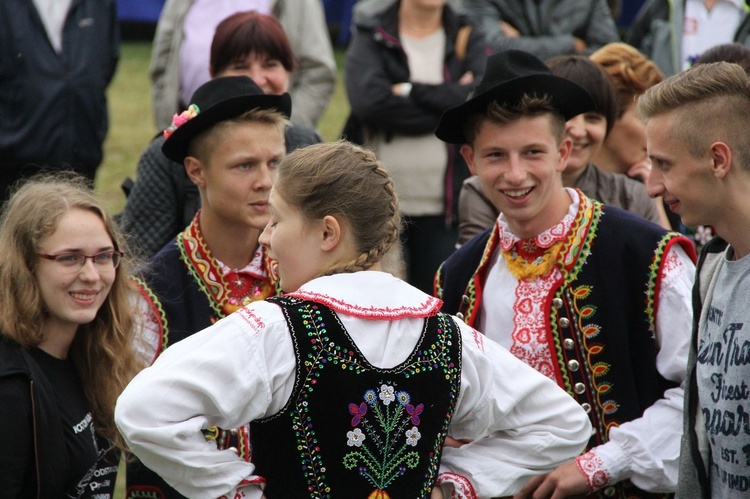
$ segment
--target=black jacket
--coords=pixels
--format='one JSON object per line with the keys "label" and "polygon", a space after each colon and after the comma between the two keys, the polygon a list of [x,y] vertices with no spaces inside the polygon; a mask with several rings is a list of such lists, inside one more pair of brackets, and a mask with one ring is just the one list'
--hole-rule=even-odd
{"label": "black jacket", "polygon": [[[13,435],[4,437],[0,443],[0,497],[11,499],[57,499],[69,496],[72,476],[71,459],[67,445],[64,427],[60,414],[56,394],[39,364],[30,353],[15,342],[0,336],[0,383],[5,399],[0,406],[0,418],[6,431]],[[120,454],[105,438],[97,435],[96,444],[100,451],[90,475],[86,475],[80,483],[77,492],[82,499],[111,495],[114,490],[116,473]],[[9,427],[8,418],[12,420],[15,427]],[[16,411],[11,416],[3,411]]]}
{"label": "black jacket", "polygon": [[[31,414],[36,474],[35,481],[29,477],[23,481],[22,490],[3,490],[2,497],[44,498],[57,499],[65,496],[65,486],[68,476],[61,467],[68,460],[62,425],[58,416],[54,394],[39,366],[27,352],[17,344],[6,339],[0,339],[0,383],[18,384],[27,387],[28,399],[22,407],[14,407],[13,410],[26,410]],[[2,478],[5,473],[16,473],[20,471],[4,466],[0,466],[0,483],[8,483]],[[18,482],[17,477],[11,481]],[[3,411],[11,408],[3,407]]]}
{"label": "black jacket", "polygon": [[[394,83],[409,82],[410,76],[407,58],[398,36],[398,10],[401,2],[395,2],[384,10],[374,15],[355,21],[355,31],[346,56],[345,81],[351,112],[342,135],[349,140],[366,145],[368,132],[381,131],[386,134],[419,135],[433,133],[444,111],[463,103],[484,74],[488,50],[484,36],[479,30],[473,28],[466,17],[453,11],[449,5],[444,6],[443,21],[446,37],[444,68],[445,82],[437,85],[412,82],[412,89],[408,98],[393,95],[391,88]],[[452,219],[456,211],[458,195],[463,180],[469,176],[468,168],[461,157],[456,146],[446,145],[449,149],[446,176],[446,214]],[[459,80],[469,70],[474,76],[474,85],[460,85]],[[464,44],[458,41],[460,32],[469,34]]]}
{"label": "black jacket", "polygon": [[72,168],[92,178],[102,159],[102,146],[108,130],[108,117],[105,91],[114,75],[119,56],[119,36],[115,0],[73,0],[63,28],[62,52],[58,54],[50,43],[46,31],[33,2],[29,0],[1,0],[0,5],[0,189],[4,190],[19,177],[24,177],[42,168]]}

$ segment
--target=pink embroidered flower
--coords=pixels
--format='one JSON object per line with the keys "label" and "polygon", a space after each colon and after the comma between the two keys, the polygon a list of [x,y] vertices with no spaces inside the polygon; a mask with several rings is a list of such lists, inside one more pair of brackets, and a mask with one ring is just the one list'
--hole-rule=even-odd
{"label": "pink embroidered flower", "polygon": [[196,104],[191,104],[188,109],[179,114],[175,114],[173,117],[172,124],[168,128],[163,131],[165,139],[168,139],[177,128],[183,125],[196,116],[201,112]]}
{"label": "pink embroidered flower", "polygon": [[358,426],[362,419],[366,415],[367,411],[367,406],[365,402],[361,402],[358,407],[356,404],[352,403],[349,404],[349,412],[353,417],[351,422],[352,426]]}

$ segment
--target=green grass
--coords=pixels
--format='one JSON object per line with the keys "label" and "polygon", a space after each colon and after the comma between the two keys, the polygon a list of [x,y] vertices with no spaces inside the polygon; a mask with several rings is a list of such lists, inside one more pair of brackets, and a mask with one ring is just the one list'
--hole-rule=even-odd
{"label": "green grass", "polygon": [[[124,42],[121,48],[121,57],[115,77],[108,90],[110,117],[110,129],[105,145],[104,160],[98,171],[95,185],[97,193],[102,197],[108,210],[112,213],[120,211],[124,205],[125,198],[120,186],[123,180],[128,176],[134,178],[139,157],[157,131],[152,119],[150,81],[148,75],[151,51],[151,42]],[[338,81],[330,104],[319,123],[319,131],[325,141],[337,140],[349,112],[349,108],[344,88],[342,72],[344,52],[337,48]]]}
{"label": "green grass", "polygon": [[[143,150],[157,132],[151,114],[151,93],[148,73],[151,51],[151,42],[123,42],[121,49],[121,57],[115,77],[108,90],[108,97],[110,116],[110,125],[109,134],[105,143],[105,153],[104,160],[97,173],[95,189],[104,202],[107,209],[113,214],[118,212],[124,207],[125,197],[120,186],[125,177],[135,178],[138,161]],[[319,131],[325,141],[337,140],[349,112],[349,108],[344,88],[342,72],[344,52],[339,49],[335,53],[338,67],[338,81],[330,104],[319,123]],[[123,499],[125,495],[124,465],[120,467],[114,499]]]}

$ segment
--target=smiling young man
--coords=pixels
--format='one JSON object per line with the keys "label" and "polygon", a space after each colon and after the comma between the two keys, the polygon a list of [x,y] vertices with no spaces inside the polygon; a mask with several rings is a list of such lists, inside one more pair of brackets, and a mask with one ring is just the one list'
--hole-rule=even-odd
{"label": "smiling young man", "polygon": [[[695,255],[691,242],[678,234],[670,233],[628,212],[589,199],[579,190],[563,187],[561,177],[573,144],[565,135],[565,120],[594,108],[589,94],[571,81],[553,75],[543,63],[528,53],[510,50],[489,57],[485,76],[470,100],[444,114],[435,134],[444,141],[463,144],[460,150],[485,193],[501,213],[493,227],[461,247],[443,264],[436,278],[436,292],[444,301],[443,311],[460,314],[464,320],[555,381],[579,402],[589,415],[595,431],[585,452],[547,475],[531,479],[520,496],[561,497],[599,491],[603,496],[644,497],[651,492],[671,492],[676,486],[680,433],[673,422],[681,416],[690,322],[690,297]],[[468,470],[484,476],[491,470]]]}
{"label": "smiling young man", "polygon": [[750,82],[740,65],[720,62],[698,65],[663,82],[646,92],[638,102],[639,113],[646,121],[648,152],[654,166],[647,184],[651,196],[663,196],[667,205],[689,226],[712,225],[718,235],[703,248],[698,266],[693,301],[693,338],[690,344],[684,412],[684,433],[681,452],[678,491],[683,497],[706,498],[714,497],[731,498],[747,497],[750,484],[750,395],[746,382],[750,376],[749,337],[746,326],[750,321],[747,304],[750,296],[750,141],[746,124],[750,109]]}
{"label": "smiling young man", "polygon": [[[136,280],[141,292],[143,350],[148,362],[152,362],[165,348],[210,325],[252,301],[264,299],[276,293],[277,283],[266,250],[259,245],[258,238],[270,217],[268,202],[273,172],[285,153],[284,133],[291,111],[290,95],[267,95],[247,76],[232,76],[213,79],[196,90],[189,110],[174,118],[173,126],[166,130],[162,151],[172,161],[183,164],[190,179],[198,188],[202,207],[187,228],[148,261],[144,274]],[[128,497],[143,497],[143,493],[160,492],[164,498],[183,498],[141,463],[129,463],[127,475]],[[242,456],[250,459],[246,428],[229,431],[213,428],[206,432],[207,439],[215,440],[220,448],[235,447]]]}

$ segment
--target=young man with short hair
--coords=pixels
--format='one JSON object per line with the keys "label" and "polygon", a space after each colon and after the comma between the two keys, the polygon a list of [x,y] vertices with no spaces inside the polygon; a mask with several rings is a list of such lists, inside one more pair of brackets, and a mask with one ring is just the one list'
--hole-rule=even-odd
{"label": "young man with short hair", "polygon": [[654,167],[646,185],[651,196],[663,196],[668,206],[690,226],[712,225],[717,234],[702,250],[693,294],[693,333],[688,360],[684,414],[684,432],[679,473],[678,496],[695,498],[746,498],[750,487],[750,394],[747,383],[750,373],[750,337],[745,326],[750,320],[747,304],[750,297],[750,139],[746,124],[750,109],[750,81],[740,65],[720,62],[698,65],[663,82],[649,90],[639,100],[638,109],[646,124],[648,153]]}
{"label": "young man with short hair", "polygon": [[[564,135],[565,120],[594,108],[589,95],[577,84],[551,74],[547,66],[529,53],[511,50],[489,56],[486,74],[470,100],[444,114],[435,134],[444,141],[463,144],[461,152],[473,173],[479,177],[482,190],[501,213],[493,227],[462,246],[443,264],[436,278],[436,293],[445,300],[443,311],[463,314],[464,320],[555,381],[582,405],[589,415],[595,431],[584,454],[564,464],[551,473],[531,479],[520,495],[565,496],[601,491],[602,496],[645,497],[651,492],[671,492],[676,486],[680,433],[673,422],[682,415],[684,370],[687,357],[694,250],[690,241],[622,210],[589,199],[578,190],[563,187],[561,177],[573,144]],[[490,470],[468,470],[484,476]]]}
{"label": "young man with short hair", "polygon": [[[174,118],[173,125],[165,131],[166,140],[161,149],[172,161],[183,164],[191,181],[199,188],[202,207],[187,228],[149,260],[143,276],[135,279],[140,288],[144,347],[148,362],[152,362],[165,348],[210,325],[247,304],[277,294],[277,279],[271,267],[274,263],[257,239],[270,218],[268,201],[274,169],[285,154],[284,132],[291,112],[290,95],[267,95],[247,76],[213,78],[195,91],[190,108]],[[147,497],[141,494],[158,492],[165,498],[183,498],[153,472],[136,462],[128,464],[128,497]],[[220,448],[233,448],[248,461],[250,457],[247,427],[229,431],[213,427],[206,431],[206,438],[215,441]]]}

